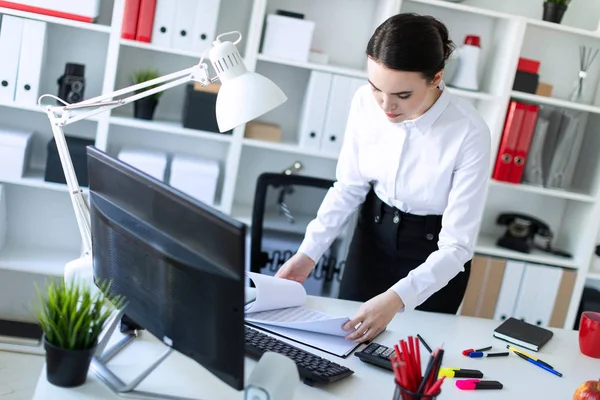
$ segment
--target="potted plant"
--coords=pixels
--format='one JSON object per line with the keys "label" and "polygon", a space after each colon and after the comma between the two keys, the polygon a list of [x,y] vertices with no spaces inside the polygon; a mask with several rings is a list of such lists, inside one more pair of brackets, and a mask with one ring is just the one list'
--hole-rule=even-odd
{"label": "potted plant", "polygon": [[66,284],[62,279],[58,282],[53,278],[46,286],[45,294],[36,286],[39,297],[37,307],[37,318],[44,335],[44,346],[45,350],[47,379],[51,384],[62,387],[74,387],[82,385],[86,380],[90,364],[98,343],[98,339],[107,320],[115,309],[122,307],[124,301],[121,297],[107,295],[110,285],[105,284],[99,285],[99,290],[93,293],[87,285],[76,283]]}
{"label": "potted plant", "polygon": [[[134,102],[134,117],[141,119],[152,120],[154,115],[155,110],[159,100],[163,93],[160,92],[138,100]],[[132,84],[139,84],[157,78],[161,76],[157,70],[153,69],[143,69],[134,71],[132,78]],[[154,85],[135,92],[136,94],[141,93],[156,87],[160,85]]]}
{"label": "potted plant", "polygon": [[567,8],[571,0],[546,0],[544,3],[543,20],[556,23],[561,23],[562,19]]}

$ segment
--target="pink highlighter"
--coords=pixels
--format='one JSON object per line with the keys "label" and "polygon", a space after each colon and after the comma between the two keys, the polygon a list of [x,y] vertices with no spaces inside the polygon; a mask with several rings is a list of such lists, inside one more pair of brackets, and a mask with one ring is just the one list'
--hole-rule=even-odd
{"label": "pink highlighter", "polygon": [[464,390],[469,390],[502,389],[503,386],[500,382],[496,381],[485,380],[471,379],[466,379],[464,380],[457,380],[456,385],[459,389]]}

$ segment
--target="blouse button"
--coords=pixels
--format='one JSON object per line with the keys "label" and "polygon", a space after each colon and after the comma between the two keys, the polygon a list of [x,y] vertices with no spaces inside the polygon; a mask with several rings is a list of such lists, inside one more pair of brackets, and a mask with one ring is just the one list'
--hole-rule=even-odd
{"label": "blouse button", "polygon": [[374,217],[374,220],[377,224],[380,220],[380,217],[378,215]]}
{"label": "blouse button", "polygon": [[427,241],[428,240],[432,240],[434,237],[434,235],[430,233],[429,232],[426,236]]}
{"label": "blouse button", "polygon": [[396,212],[393,219],[393,223],[396,224],[400,222],[400,217],[398,213]]}

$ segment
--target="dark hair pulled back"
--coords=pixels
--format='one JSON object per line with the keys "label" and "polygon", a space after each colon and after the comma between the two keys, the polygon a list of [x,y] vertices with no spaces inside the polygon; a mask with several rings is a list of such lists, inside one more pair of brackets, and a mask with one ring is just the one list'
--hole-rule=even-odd
{"label": "dark hair pulled back", "polygon": [[369,57],[391,69],[416,72],[422,73],[426,79],[432,80],[439,71],[444,69],[446,61],[451,55],[455,44],[450,40],[448,30],[442,22],[430,16],[420,15],[412,13],[402,13],[390,17],[377,28],[368,42],[366,52]]}

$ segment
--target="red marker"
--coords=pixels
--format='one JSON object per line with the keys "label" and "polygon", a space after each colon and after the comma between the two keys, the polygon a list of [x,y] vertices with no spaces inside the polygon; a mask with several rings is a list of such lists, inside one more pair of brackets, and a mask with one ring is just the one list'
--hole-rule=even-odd
{"label": "red marker", "polygon": [[502,389],[503,385],[497,381],[487,381],[472,379],[470,380],[460,380],[456,381],[456,385],[459,389],[464,390],[475,390],[496,389]]}

